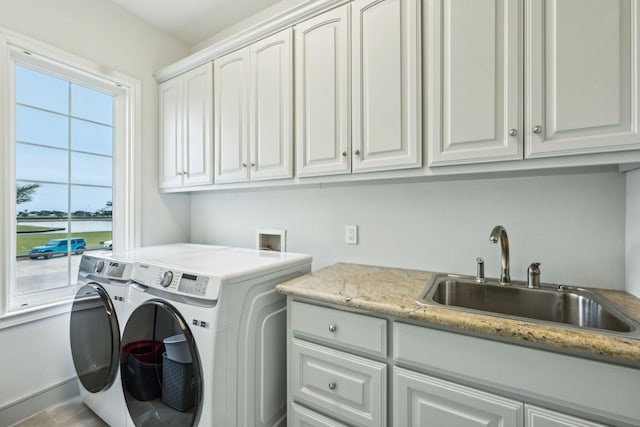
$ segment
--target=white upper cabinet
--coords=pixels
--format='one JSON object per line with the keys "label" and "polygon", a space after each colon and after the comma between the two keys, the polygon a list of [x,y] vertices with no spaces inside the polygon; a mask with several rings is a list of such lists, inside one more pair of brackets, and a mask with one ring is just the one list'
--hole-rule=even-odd
{"label": "white upper cabinet", "polygon": [[429,98],[427,135],[428,145],[428,163],[432,165],[502,160],[521,159],[523,154],[521,129],[523,113],[522,86],[522,59],[520,55],[520,35],[522,31],[522,10],[520,2],[511,0],[430,0],[427,27],[431,28],[432,37],[426,51],[430,67],[427,73],[427,91]]}
{"label": "white upper cabinet", "polygon": [[353,172],[419,167],[422,163],[421,115],[420,28],[421,17],[420,0],[355,0],[352,4],[352,128]]}
{"label": "white upper cabinet", "polygon": [[532,157],[617,151],[640,148],[639,124],[638,51],[638,3],[634,0],[531,0],[527,3],[528,29],[526,40],[527,63],[526,68],[527,79],[526,96],[528,100],[526,116],[526,157]]}
{"label": "white upper cabinet", "polygon": [[212,113],[212,64],[208,63],[159,85],[160,133],[160,188],[167,188],[211,184],[213,180],[212,163],[212,137],[211,133]]}
{"label": "white upper cabinet", "polygon": [[183,105],[183,94],[182,90],[183,84],[181,77],[176,78],[166,81],[159,85],[159,98],[160,128],[159,133],[160,141],[159,154],[160,162],[159,173],[160,171],[159,184],[160,188],[182,187],[183,167],[182,131],[183,125],[182,121]]}
{"label": "white upper cabinet", "polygon": [[248,104],[249,48],[248,47],[226,55],[214,61],[214,110],[215,118],[214,122],[215,162],[215,179],[216,183],[240,182],[249,180],[249,166],[248,139],[249,130],[248,113]]}
{"label": "white upper cabinet", "polygon": [[279,178],[289,178],[293,176],[293,72],[292,28],[289,28],[250,45],[249,74],[249,115],[250,131],[249,135],[251,171],[251,180],[263,180]]}
{"label": "white upper cabinet", "polygon": [[427,51],[429,67],[426,75],[428,99],[428,165],[464,164],[539,157],[608,152],[640,148],[638,103],[640,99],[638,85],[638,6],[635,0],[428,0],[427,24],[431,37]]}
{"label": "white upper cabinet", "polygon": [[293,177],[292,118],[292,30],[288,29],[214,60],[215,159],[215,171],[216,183],[227,183]]}
{"label": "white upper cabinet", "polygon": [[295,85],[296,163],[298,176],[308,176],[350,173],[351,169],[350,105],[349,100],[350,87],[349,58],[350,25],[349,18],[350,5],[345,5],[299,24],[294,27],[295,49]]}

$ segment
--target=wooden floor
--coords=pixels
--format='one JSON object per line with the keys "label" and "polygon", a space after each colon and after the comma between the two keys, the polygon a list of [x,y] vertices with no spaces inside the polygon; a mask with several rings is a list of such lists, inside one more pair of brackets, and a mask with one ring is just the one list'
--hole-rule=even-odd
{"label": "wooden floor", "polygon": [[77,398],[47,409],[33,416],[19,422],[10,427],[105,427],[109,426],[98,417],[77,397]]}

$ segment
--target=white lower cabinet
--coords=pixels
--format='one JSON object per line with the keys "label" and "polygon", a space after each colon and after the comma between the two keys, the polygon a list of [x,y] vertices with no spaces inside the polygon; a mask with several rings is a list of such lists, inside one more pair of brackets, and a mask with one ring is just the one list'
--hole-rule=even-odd
{"label": "white lower cabinet", "polygon": [[394,394],[394,426],[420,426],[499,427],[520,427],[524,426],[523,411],[523,404],[518,401],[512,400],[423,374],[396,367],[393,372]]}
{"label": "white lower cabinet", "polygon": [[388,366],[385,360],[387,355],[387,319],[289,300],[287,309],[288,323],[288,380],[289,426],[354,426],[383,427],[387,425],[387,388]]}
{"label": "white lower cabinet", "polygon": [[[308,426],[430,427],[571,427],[638,426],[640,422],[637,400],[640,382],[638,370],[540,350],[483,339],[407,323],[398,317],[314,303],[307,299],[300,301],[289,295],[287,304],[288,340],[288,393],[288,427]],[[572,413],[605,422],[601,424],[567,413]],[[560,412],[541,407],[546,404]]]}
{"label": "white lower cabinet", "polygon": [[550,410],[526,404],[525,407],[525,427],[607,427],[603,424],[596,423]]}

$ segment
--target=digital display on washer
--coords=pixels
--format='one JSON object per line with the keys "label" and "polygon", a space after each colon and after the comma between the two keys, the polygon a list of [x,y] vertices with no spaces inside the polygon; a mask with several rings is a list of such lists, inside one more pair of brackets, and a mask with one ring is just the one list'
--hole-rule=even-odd
{"label": "digital display on washer", "polygon": [[180,279],[177,291],[194,295],[205,296],[209,280],[209,277],[199,277],[194,275],[183,273]]}

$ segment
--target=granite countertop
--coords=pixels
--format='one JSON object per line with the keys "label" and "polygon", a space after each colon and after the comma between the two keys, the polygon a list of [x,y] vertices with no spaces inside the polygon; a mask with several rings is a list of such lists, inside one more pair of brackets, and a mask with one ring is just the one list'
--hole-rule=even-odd
{"label": "granite countertop", "polygon": [[[427,282],[434,276],[433,272],[370,266],[355,264],[339,263],[278,285],[276,289],[281,293],[365,310],[440,325],[487,336],[527,343],[580,355],[609,359],[622,363],[640,366],[640,339],[602,334],[591,330],[584,330],[517,320],[462,311],[444,307],[419,305],[415,301]],[[640,320],[640,299],[624,291],[598,290],[598,292],[636,320]]]}

